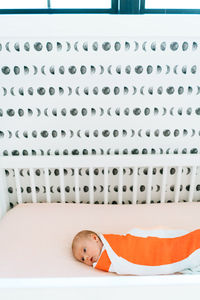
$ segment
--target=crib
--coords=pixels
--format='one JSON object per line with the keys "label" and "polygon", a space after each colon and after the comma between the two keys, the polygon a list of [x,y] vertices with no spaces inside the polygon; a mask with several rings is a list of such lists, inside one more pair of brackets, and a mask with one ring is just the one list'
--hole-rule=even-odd
{"label": "crib", "polygon": [[89,229],[100,232],[123,233],[134,227],[145,227],[164,226],[174,228],[196,229],[200,226],[200,171],[199,138],[200,94],[199,67],[200,55],[199,16],[180,15],[133,16],[91,15],[5,15],[0,18],[1,37],[0,46],[0,219],[0,299],[9,299],[113,299],[129,298],[142,299],[197,298],[200,291],[200,275],[124,276],[94,270],[74,260],[71,253],[71,242],[75,233],[82,229]]}

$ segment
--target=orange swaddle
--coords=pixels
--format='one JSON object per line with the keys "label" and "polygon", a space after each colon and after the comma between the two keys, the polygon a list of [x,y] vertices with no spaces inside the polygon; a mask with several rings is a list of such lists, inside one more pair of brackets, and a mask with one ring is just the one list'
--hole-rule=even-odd
{"label": "orange swaddle", "polygon": [[111,272],[115,272],[119,274],[146,275],[171,274],[177,272],[181,272],[188,268],[194,268],[200,265],[200,229],[189,232],[177,230],[150,230],[134,229],[124,235],[112,234],[101,234],[99,235],[104,245],[99,260],[92,266],[95,268]]}

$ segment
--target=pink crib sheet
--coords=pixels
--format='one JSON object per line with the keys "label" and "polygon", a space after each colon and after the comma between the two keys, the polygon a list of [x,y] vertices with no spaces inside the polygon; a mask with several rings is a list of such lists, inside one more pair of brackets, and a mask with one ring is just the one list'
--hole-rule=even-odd
{"label": "pink crib sheet", "polygon": [[61,203],[43,204],[39,203],[37,204],[21,204],[10,210],[3,218],[0,222],[0,277],[61,277],[90,276],[117,276],[112,274],[96,270],[77,261],[73,257],[71,251],[71,242],[75,234],[82,229],[90,229],[97,232],[110,233],[123,233],[135,227],[144,228],[151,228],[155,226],[160,226],[171,228],[195,229],[200,227],[200,203],[180,203],[140,205],[108,205],[74,204],[59,204]]}

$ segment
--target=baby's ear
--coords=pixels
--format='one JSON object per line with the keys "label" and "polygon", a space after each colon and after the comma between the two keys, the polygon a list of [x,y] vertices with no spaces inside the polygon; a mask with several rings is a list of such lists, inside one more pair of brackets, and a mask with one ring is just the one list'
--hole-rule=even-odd
{"label": "baby's ear", "polygon": [[98,241],[98,238],[96,234],[91,233],[91,238],[96,241],[97,239]]}

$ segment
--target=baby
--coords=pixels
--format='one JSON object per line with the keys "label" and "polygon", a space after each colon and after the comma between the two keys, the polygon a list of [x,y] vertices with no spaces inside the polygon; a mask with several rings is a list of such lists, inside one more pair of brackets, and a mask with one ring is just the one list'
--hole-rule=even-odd
{"label": "baby", "polygon": [[178,273],[190,273],[194,270],[200,272],[200,228],[192,231],[154,229],[150,230],[138,229],[137,228],[130,231],[126,234],[98,234],[92,231],[84,230],[78,233],[74,238],[72,244],[72,251],[74,256],[77,260],[95,268],[105,271],[128,275],[153,275]]}
{"label": "baby", "polygon": [[72,251],[75,258],[80,261],[90,266],[94,266],[92,265],[98,260],[101,253],[103,247],[103,243],[99,237],[95,232],[87,230],[86,230],[79,232],[74,238],[72,244]]}

